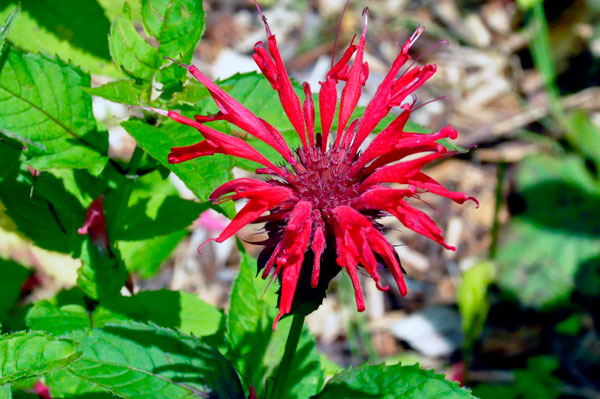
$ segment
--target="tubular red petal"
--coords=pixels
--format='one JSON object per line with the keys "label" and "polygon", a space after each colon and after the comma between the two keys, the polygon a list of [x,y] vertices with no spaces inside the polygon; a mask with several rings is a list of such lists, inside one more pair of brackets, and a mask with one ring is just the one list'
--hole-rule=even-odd
{"label": "tubular red petal", "polygon": [[406,76],[397,80],[392,88],[390,103],[393,106],[399,106],[405,98],[423,85],[436,71],[436,65],[427,64],[422,68],[414,67],[418,69],[418,74],[410,81]]}
{"label": "tubular red petal", "polygon": [[276,87],[279,94],[280,100],[286,114],[290,120],[302,142],[303,145],[306,149],[307,145],[302,109],[299,98],[295,92],[284,65],[279,52],[276,41],[275,36],[273,35],[268,37],[268,44],[269,50],[274,60],[277,70],[277,82]]}
{"label": "tubular red petal", "polygon": [[353,111],[357,104],[360,97],[362,87],[365,83],[363,79],[369,73],[364,71],[368,68],[363,61],[364,49],[366,40],[367,20],[365,14],[365,23],[358,47],[356,56],[353,64],[349,71],[349,75],[341,96],[340,109],[338,121],[338,128],[337,132],[338,136],[344,131]]}
{"label": "tubular red petal", "polygon": [[306,132],[308,136],[309,141],[311,148],[315,143],[315,138],[314,123],[315,113],[313,100],[310,86],[307,82],[303,82],[303,87],[305,96],[305,100],[303,106],[304,119],[306,124]]}
{"label": "tubular red petal", "polygon": [[373,98],[367,106],[363,117],[359,126],[355,141],[350,153],[352,155],[356,154],[360,146],[368,135],[389,112],[392,107],[390,104],[392,87],[398,73],[402,67],[410,57],[408,51],[423,31],[423,27],[419,27],[411,37],[404,45],[400,53],[393,63],[391,68],[378,88]]}
{"label": "tubular red petal", "polygon": [[206,140],[202,142],[189,146],[171,148],[171,152],[168,157],[169,163],[177,163],[203,156],[217,153],[226,154],[257,162],[267,167],[281,176],[285,176],[285,172],[273,164],[247,143],[239,138],[227,135],[183,116],[173,111],[169,111],[168,116],[175,121],[195,128],[202,133]]}
{"label": "tubular red petal", "polygon": [[364,191],[369,187],[375,184],[385,183],[400,182],[420,171],[423,166],[432,161],[448,155],[448,153],[433,153],[414,160],[407,161],[384,167],[373,172],[359,187],[359,191]]}
{"label": "tubular red petal", "polygon": [[458,192],[453,192],[448,190],[435,180],[432,178],[421,172],[418,173],[407,179],[407,183],[426,190],[432,193],[451,199],[456,203],[461,204],[468,200],[470,200],[476,203],[477,207],[479,207],[479,203],[477,199],[473,197],[468,196],[464,193]]}
{"label": "tubular red petal", "polygon": [[361,172],[363,176],[368,176],[375,170],[383,166],[393,162],[398,161],[410,155],[429,152],[436,152],[444,155],[447,151],[441,144],[434,143],[432,144],[409,148],[395,149],[378,157]]}
{"label": "tubular red petal", "polygon": [[348,265],[350,266],[345,267],[346,271],[347,271],[352,283],[354,289],[357,309],[360,313],[365,310],[365,305],[364,300],[359,281],[356,269],[356,266],[352,266]]}
{"label": "tubular red petal", "polygon": [[223,119],[231,123],[268,144],[280,153],[288,162],[294,162],[294,158],[288,146],[282,147],[280,143],[283,139],[280,140],[273,138],[272,134],[252,112],[234,99],[192,65],[179,64],[185,68],[208,89],[210,93],[223,115]]}
{"label": "tubular red petal", "polygon": [[373,250],[379,254],[383,259],[388,269],[392,274],[400,292],[401,296],[405,296],[407,292],[407,288],[404,279],[401,267],[396,254],[393,248],[385,239],[382,234],[375,230],[372,230],[369,235],[369,242],[373,248]]}

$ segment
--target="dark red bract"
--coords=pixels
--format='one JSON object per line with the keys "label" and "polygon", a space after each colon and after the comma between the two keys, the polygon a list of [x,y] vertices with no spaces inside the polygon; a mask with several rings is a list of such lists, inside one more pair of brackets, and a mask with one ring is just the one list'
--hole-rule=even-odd
{"label": "dark red bract", "polygon": [[[429,216],[408,204],[406,200],[423,192],[431,192],[451,199],[458,203],[475,199],[462,193],[448,191],[420,170],[429,162],[450,155],[446,148],[435,141],[444,138],[456,138],[457,132],[449,126],[434,134],[421,134],[403,131],[415,104],[404,100],[435,74],[435,65],[411,66],[398,76],[401,69],[410,58],[408,51],[424,30],[421,26],[404,45],[362,117],[350,121],[368,75],[368,65],[363,61],[367,23],[365,18],[365,25],[358,45],[352,44],[327,74],[319,92],[320,132],[315,132],[315,113],[311,89],[307,83],[303,84],[305,99],[301,104],[281,60],[275,37],[266,23],[268,38],[267,49],[262,42],[256,43],[254,58],[266,78],[278,93],[285,112],[303,144],[293,152],[278,131],[232,98],[193,66],[184,66],[196,78],[206,86],[220,110],[217,115],[197,116],[192,120],[172,111],[156,110],[181,123],[194,127],[203,134],[205,140],[191,146],[172,148],[168,162],[176,163],[203,156],[221,153],[251,160],[264,165],[256,173],[270,175],[268,180],[241,178],[229,182],[216,189],[209,198],[215,202],[245,199],[247,203],[215,241],[223,242],[249,223],[266,222],[269,239],[263,243],[267,252],[262,277],[279,277],[281,284],[279,311],[275,324],[282,316],[291,312],[301,273],[310,270],[310,286],[315,289],[320,283],[321,267],[345,269],[352,280],[358,311],[365,309],[357,272],[359,264],[367,271],[382,291],[389,288],[381,285],[377,265],[383,263],[390,270],[403,296],[407,293],[401,267],[395,250],[386,240],[376,219],[390,213],[407,227],[451,249],[445,242],[441,231]],[[243,140],[217,131],[203,123],[215,120],[224,120],[270,145],[283,156],[288,165],[276,166]],[[363,146],[366,138],[393,107],[400,107],[403,112],[368,144]],[[336,107],[339,112],[337,130],[331,131]],[[337,85],[339,81],[345,82],[339,106]],[[322,259],[335,259],[336,265],[321,265]],[[389,188],[387,182],[405,185],[403,189]],[[330,280],[335,273],[330,270],[326,274]],[[306,255],[313,260],[309,265],[305,260]],[[336,139],[329,142],[332,132]]]}

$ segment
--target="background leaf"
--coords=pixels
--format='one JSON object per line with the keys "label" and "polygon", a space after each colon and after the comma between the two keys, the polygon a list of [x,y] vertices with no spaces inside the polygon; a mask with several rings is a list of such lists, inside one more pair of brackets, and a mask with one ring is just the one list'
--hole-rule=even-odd
{"label": "background leaf", "polygon": [[4,320],[8,313],[16,304],[19,299],[23,284],[27,279],[31,273],[28,269],[13,261],[0,258],[0,321]]}
{"label": "background leaf", "polygon": [[2,356],[0,360],[0,385],[13,382],[23,378],[27,378],[39,375],[63,368],[77,359],[79,355],[76,351],[76,344],[71,340],[54,338],[41,332],[20,332],[9,335],[0,336],[0,352]]}
{"label": "background leaf", "polygon": [[526,305],[536,307],[547,307],[566,303],[573,290],[575,277],[579,269],[587,259],[592,258],[598,254],[600,246],[600,227],[597,222],[600,218],[600,209],[597,205],[600,200],[600,188],[588,171],[583,160],[576,156],[558,157],[547,155],[538,155],[526,159],[519,170],[516,200],[521,204],[520,213],[516,214],[505,233],[498,259],[500,268],[498,280],[499,285]]}
{"label": "background leaf", "polygon": [[382,365],[365,365],[355,368],[348,369],[334,376],[320,393],[312,398],[317,399],[335,399],[339,398],[356,399],[376,398],[381,399],[463,399],[474,398],[468,391],[459,387],[457,383],[446,381],[443,376],[435,374],[431,371],[420,369],[417,365],[411,366],[394,365],[388,366]]}
{"label": "background leaf", "polygon": [[73,333],[71,337],[78,341],[82,356],[80,360],[69,367],[70,372],[125,398],[141,397],[148,398],[189,398],[208,395],[217,398],[243,398],[243,392],[236,372],[222,355],[192,338],[173,331],[155,326],[132,322],[125,325],[106,326],[102,330],[82,331]]}
{"label": "background leaf", "polygon": [[95,120],[92,113],[91,97],[83,91],[81,87],[90,87],[90,77],[78,69],[58,60],[39,55],[28,54],[12,48],[8,52],[0,73],[0,132],[16,139],[27,146],[26,154],[30,165],[37,169],[64,168],[76,168],[87,169],[93,174],[98,174],[104,167],[108,159],[106,155],[108,144],[106,133],[98,132]]}

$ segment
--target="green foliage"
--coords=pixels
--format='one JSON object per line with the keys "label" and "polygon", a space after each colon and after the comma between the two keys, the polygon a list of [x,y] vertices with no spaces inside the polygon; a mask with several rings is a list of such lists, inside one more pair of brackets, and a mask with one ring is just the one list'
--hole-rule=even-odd
{"label": "green foliage", "polygon": [[355,368],[350,368],[336,375],[328,382],[320,393],[311,398],[316,399],[335,399],[339,398],[356,399],[376,398],[381,399],[436,399],[440,398],[455,399],[464,398],[462,399],[474,398],[468,391],[459,387],[457,383],[446,381],[442,375],[438,375],[431,371],[421,369],[417,366],[403,366],[399,364],[394,366],[378,365],[365,365]]}
{"label": "green foliage", "polygon": [[57,339],[40,332],[20,332],[9,335],[0,336],[0,385],[11,383],[24,378],[33,377],[64,368],[75,361],[79,356],[74,341],[66,339]]}
{"label": "green foliage", "polygon": [[101,327],[108,323],[131,319],[144,322],[152,322],[163,327],[180,329],[184,333],[200,337],[216,334],[220,329],[223,317],[222,313],[213,306],[201,300],[197,296],[184,292],[160,290],[156,291],[143,291],[131,297],[116,297],[96,309],[93,316],[94,325]]}
{"label": "green foliage", "polygon": [[17,14],[19,13],[20,9],[20,3],[6,18],[6,20],[4,24],[0,30],[0,54],[2,54],[2,50],[3,50],[6,39],[7,36],[10,30],[12,24]]}
{"label": "green foliage", "polygon": [[465,336],[465,346],[470,347],[477,338],[481,335],[490,307],[490,302],[487,294],[487,290],[490,284],[494,281],[495,269],[495,265],[487,260],[476,264],[463,273],[461,283],[457,292],[457,303],[462,319],[462,329]]}
{"label": "green foliage", "polygon": [[152,325],[131,322],[126,324],[106,326],[102,329],[75,332],[69,336],[78,342],[78,348],[82,353],[81,359],[69,366],[69,371],[73,374],[124,398],[142,397],[147,398],[189,398],[201,396],[224,398],[244,398],[240,382],[233,368],[222,355],[193,338],[171,330]]}
{"label": "green foliage", "polygon": [[6,384],[0,386],[0,399],[11,399],[12,397],[11,389],[10,385]]}
{"label": "green foliage", "polygon": [[[230,348],[227,356],[244,378],[245,385],[255,387],[260,398],[266,383],[273,377],[283,355],[286,340],[291,324],[291,318],[282,319],[278,324],[275,332],[272,328],[274,318],[277,313],[275,306],[277,301],[276,290],[274,286],[267,288],[267,282],[256,277],[256,261],[243,251],[239,274],[234,283],[232,290],[230,307],[227,322],[227,338]],[[324,375],[320,362],[320,357],[316,351],[314,339],[305,327],[300,337],[300,341],[289,374],[294,377],[288,381],[285,397],[290,399],[297,398],[305,398],[318,392],[323,383]]]}
{"label": "green foliage", "polygon": [[57,335],[61,335],[65,333],[90,327],[90,315],[84,307],[78,304],[69,304],[59,307],[48,301],[44,300],[35,303],[28,311],[25,318],[27,326],[33,330],[48,332]]}
{"label": "green foliage", "polygon": [[551,374],[558,368],[559,364],[558,359],[547,356],[545,357],[541,356],[529,359],[527,369],[515,370],[515,382],[510,385],[488,384],[481,384],[474,388],[474,393],[482,399],[554,399],[559,397],[561,392],[560,387],[560,381]]}
{"label": "green foliage", "polygon": [[115,296],[119,293],[126,281],[128,273],[118,253],[111,252],[105,248],[95,243],[88,237],[83,243],[80,256],[82,261],[82,265],[78,270],[77,284],[83,290],[85,294],[94,299],[101,301]]}
{"label": "green foliage", "polygon": [[81,89],[90,85],[90,77],[75,67],[58,60],[39,55],[28,54],[10,47],[0,71],[0,132],[18,140],[28,147],[24,152],[30,165],[37,169],[64,168],[87,169],[93,174],[100,173],[107,161],[107,134],[99,132],[92,114],[91,97]]}
{"label": "green foliage", "polygon": [[115,102],[134,105],[142,103],[143,95],[142,90],[143,88],[136,84],[134,80],[123,79],[121,80],[117,80],[95,88],[85,88],[84,90],[91,95],[97,96]]}
{"label": "green foliage", "polygon": [[19,264],[12,261],[0,258],[0,321],[4,320],[7,314],[16,304],[20,296],[21,288],[23,284],[30,275],[30,271]]}
{"label": "green foliage", "polygon": [[574,156],[568,156],[560,158],[548,155],[537,155],[526,159],[521,166],[517,179],[517,191],[522,198],[524,211],[513,218],[506,233],[498,258],[500,269],[498,279],[499,285],[515,296],[524,304],[536,307],[547,307],[565,303],[572,293],[578,271],[586,260],[597,255],[600,242],[600,232],[597,220],[600,220],[600,211],[597,205],[600,198],[600,188],[588,171],[582,159]]}

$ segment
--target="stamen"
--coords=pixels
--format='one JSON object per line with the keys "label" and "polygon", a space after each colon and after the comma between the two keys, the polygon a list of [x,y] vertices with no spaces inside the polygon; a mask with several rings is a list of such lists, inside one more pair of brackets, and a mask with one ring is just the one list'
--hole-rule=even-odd
{"label": "stamen", "polygon": [[269,26],[267,20],[266,16],[263,14],[261,9],[259,5],[257,0],[254,0],[255,5],[260,16],[265,26],[266,32],[268,37],[269,37],[273,36]]}
{"label": "stamen", "polygon": [[417,56],[409,66],[401,73],[400,77],[404,76],[420,59],[429,54],[437,47],[441,45],[449,45],[449,41],[441,40],[432,45],[430,45],[427,49]]}
{"label": "stamen", "polygon": [[344,15],[348,6],[350,0],[346,0],[345,4],[340,17],[336,31],[336,33],[333,47],[332,51],[331,64],[331,68],[333,68],[334,64],[335,56],[337,45],[339,35]]}
{"label": "stamen", "polygon": [[132,105],[127,108],[134,109],[139,109],[158,113],[164,116],[168,116],[168,111],[155,108],[151,107],[137,106]]}
{"label": "stamen", "polygon": [[428,101],[414,108],[412,111],[413,112],[427,105],[439,100],[446,100],[450,97],[446,96],[441,96]]}

